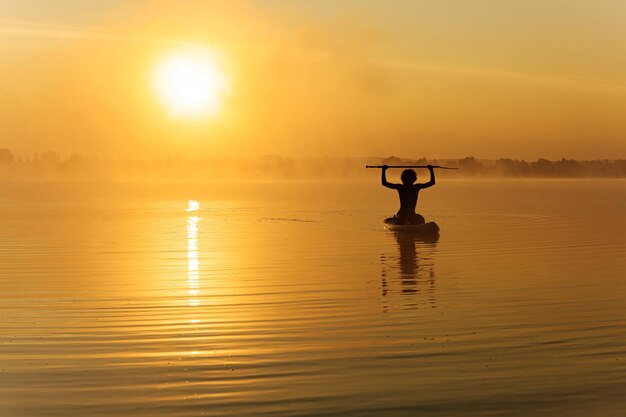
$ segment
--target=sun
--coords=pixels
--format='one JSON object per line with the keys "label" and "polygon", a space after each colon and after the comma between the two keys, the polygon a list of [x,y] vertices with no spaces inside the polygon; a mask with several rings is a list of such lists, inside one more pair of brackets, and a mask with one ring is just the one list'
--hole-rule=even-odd
{"label": "sun", "polygon": [[198,117],[204,115],[215,115],[219,110],[223,95],[226,89],[226,79],[224,74],[209,51],[201,50],[178,50],[170,53],[161,58],[155,67],[153,81],[160,100],[173,115],[183,117]]}

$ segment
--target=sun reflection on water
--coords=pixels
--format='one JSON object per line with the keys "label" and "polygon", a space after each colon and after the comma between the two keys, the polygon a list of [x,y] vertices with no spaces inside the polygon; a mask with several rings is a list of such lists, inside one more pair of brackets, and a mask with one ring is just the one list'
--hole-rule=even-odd
{"label": "sun reflection on water", "polygon": [[[187,246],[188,268],[188,292],[190,297],[188,301],[189,306],[196,306],[200,305],[200,301],[197,297],[200,295],[199,284],[199,268],[198,235],[198,225],[200,221],[200,217],[192,213],[187,220]],[[191,199],[188,203],[187,212],[193,213],[199,210],[200,206],[199,202]]]}

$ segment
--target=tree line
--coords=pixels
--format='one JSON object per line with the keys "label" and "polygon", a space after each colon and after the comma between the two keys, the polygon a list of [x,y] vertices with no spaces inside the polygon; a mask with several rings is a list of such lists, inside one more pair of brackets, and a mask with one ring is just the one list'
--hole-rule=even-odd
{"label": "tree line", "polygon": [[292,180],[361,179],[379,175],[375,170],[365,170],[364,165],[443,165],[460,169],[438,171],[438,175],[451,178],[478,177],[533,178],[626,178],[626,159],[581,161],[570,159],[554,160],[540,159],[533,161],[505,158],[494,160],[478,159],[472,156],[459,159],[442,159],[383,157],[354,158],[326,157],[292,158],[275,155],[268,155],[256,158],[217,158],[209,159],[172,157],[163,159],[141,160],[125,160],[106,158],[87,158],[75,152],[64,158],[52,151],[36,153],[30,158],[17,157],[10,149],[0,147],[0,181],[21,180],[79,180],[84,181],[167,180],[194,181],[228,179]]}
{"label": "tree line", "polygon": [[593,178],[597,177],[614,178],[626,178],[626,160],[622,159],[608,160],[585,160],[563,159],[554,161],[541,158],[535,161],[528,161],[517,159],[502,158],[495,160],[480,160],[473,157],[467,157],[459,159],[429,160],[425,158],[417,159],[411,159],[390,157],[382,159],[382,162],[388,165],[423,165],[427,164],[442,165],[459,168],[459,175],[473,177],[502,177],[525,178]]}

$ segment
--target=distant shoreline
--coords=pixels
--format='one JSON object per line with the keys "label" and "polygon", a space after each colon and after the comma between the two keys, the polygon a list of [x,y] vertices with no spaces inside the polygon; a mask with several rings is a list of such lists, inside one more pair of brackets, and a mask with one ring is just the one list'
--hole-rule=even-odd
{"label": "distant shoreline", "polygon": [[[65,182],[201,182],[241,180],[264,181],[287,180],[317,181],[322,180],[357,180],[379,175],[379,171],[374,169],[366,170],[364,165],[442,165],[460,168],[456,170],[437,170],[437,176],[443,178],[516,178],[523,179],[560,178],[564,179],[587,178],[626,178],[626,159],[577,161],[569,159],[554,160],[540,159],[532,161],[505,158],[493,160],[470,157],[458,159],[441,159],[382,157],[352,158],[330,157],[292,158],[272,155],[255,158],[232,158],[196,159],[176,157],[158,160],[131,161],[127,160],[83,157],[75,152],[65,159],[50,151],[35,154],[30,158],[16,157],[9,149],[0,149],[0,182],[60,181]],[[399,174],[400,170],[390,170],[390,177]]]}

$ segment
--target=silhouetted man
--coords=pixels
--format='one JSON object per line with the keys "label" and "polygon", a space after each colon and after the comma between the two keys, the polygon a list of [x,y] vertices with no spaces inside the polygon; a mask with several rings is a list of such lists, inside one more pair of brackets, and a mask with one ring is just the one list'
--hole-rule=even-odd
{"label": "silhouetted man", "polygon": [[435,176],[433,167],[430,165],[427,166],[430,172],[430,180],[426,183],[414,184],[417,179],[415,171],[411,169],[404,170],[401,175],[402,184],[395,184],[387,182],[386,175],[387,165],[383,165],[382,170],[382,185],[388,188],[397,190],[400,198],[400,208],[395,217],[395,224],[425,224],[424,217],[415,212],[419,191],[424,188],[432,187],[435,183]]}

